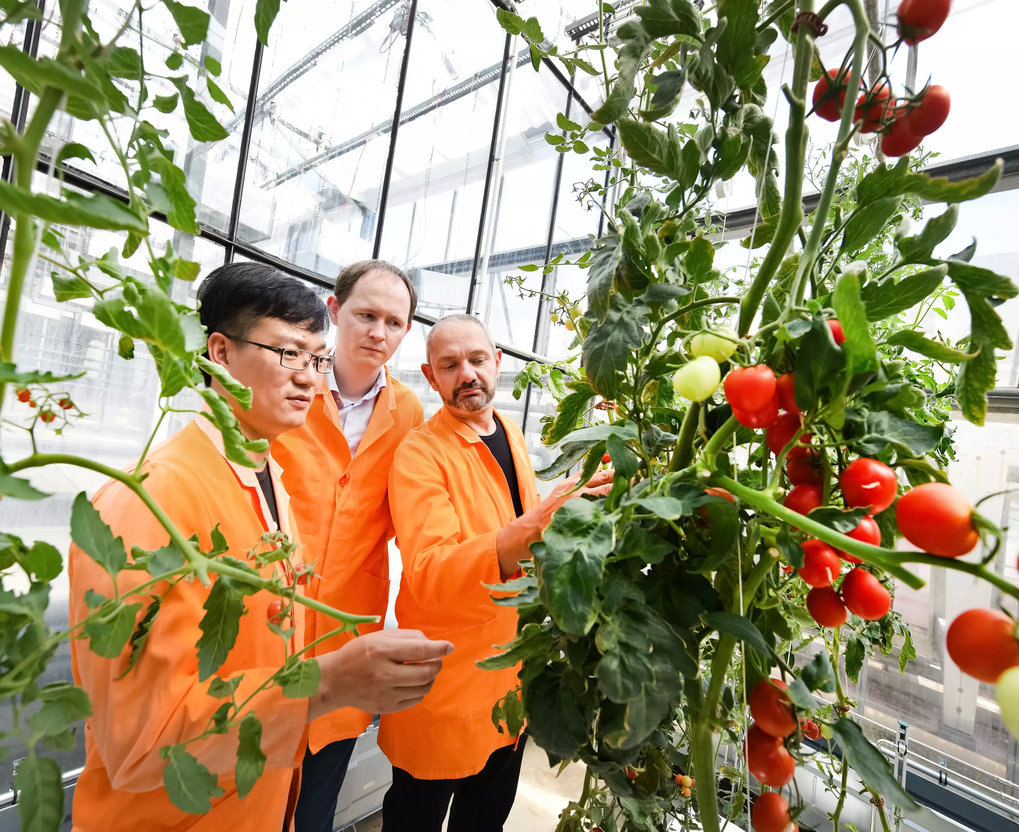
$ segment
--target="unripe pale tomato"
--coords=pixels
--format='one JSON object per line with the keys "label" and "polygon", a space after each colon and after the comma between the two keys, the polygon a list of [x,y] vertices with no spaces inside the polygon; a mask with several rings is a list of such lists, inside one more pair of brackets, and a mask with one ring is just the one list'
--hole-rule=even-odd
{"label": "unripe pale tomato", "polygon": [[1019,666],[1019,642],[1015,634],[1015,622],[1008,616],[997,610],[977,608],[966,611],[955,618],[947,630],[946,645],[950,657],[963,672],[982,681],[993,683],[1008,669]]}
{"label": "unripe pale tomato", "polygon": [[892,601],[891,594],[874,575],[861,567],[857,567],[846,576],[841,587],[842,598],[849,610],[864,620],[880,620],[891,610]]}
{"label": "unripe pale tomato", "polygon": [[758,796],[754,802],[751,814],[754,832],[787,832],[790,825],[789,805],[786,799],[777,792],[764,792]]}
{"label": "unripe pale tomato", "polygon": [[781,739],[771,736],[756,725],[752,725],[748,731],[745,746],[745,753],[750,773],[763,784],[777,788],[781,788],[793,778],[795,771],[795,760],[785,747]]}
{"label": "unripe pale tomato", "polygon": [[979,534],[973,527],[971,517],[972,508],[964,495],[950,484],[933,482],[917,486],[901,496],[896,506],[896,523],[901,534],[914,545],[929,553],[946,557],[957,557],[970,552],[979,541]]}
{"label": "unripe pale tomato", "polygon": [[897,10],[898,26],[898,33],[907,44],[914,45],[930,37],[938,31],[946,20],[950,10],[951,0],[902,0]]}
{"label": "unripe pale tomato", "polygon": [[760,729],[774,737],[783,738],[794,732],[797,724],[792,705],[787,693],[787,685],[781,679],[763,679],[756,684],[750,694],[748,702],[752,718]]}
{"label": "unripe pale tomato", "polygon": [[923,96],[917,106],[902,117],[901,122],[913,134],[919,136],[927,136],[939,129],[944,123],[949,115],[951,103],[949,92],[941,85],[931,85],[923,92]]}
{"label": "unripe pale tomato", "polygon": [[1013,667],[1001,674],[997,681],[996,698],[1001,711],[1002,719],[1005,726],[1014,737],[1019,738],[1019,667]]}
{"label": "unripe pale tomato", "polygon": [[[881,532],[877,522],[873,520],[869,515],[861,519],[860,523],[855,529],[850,532],[846,533],[846,536],[856,540],[876,546],[880,546],[881,542]],[[836,548],[835,550],[838,555],[849,563],[858,564],[862,562],[860,559],[854,556]]]}
{"label": "unripe pale tomato", "polygon": [[814,588],[807,593],[806,604],[809,613],[821,627],[832,628],[837,628],[845,624],[848,617],[847,610],[838,593],[831,586]]}
{"label": "unripe pale tomato", "polygon": [[862,457],[850,463],[838,478],[847,507],[860,507],[869,506],[868,514],[875,514],[885,510],[894,502],[897,492],[897,479],[893,469],[878,460]]}
{"label": "unripe pale tomato", "polygon": [[756,366],[734,368],[725,376],[724,387],[726,399],[733,408],[748,413],[758,411],[767,406],[776,394],[776,381],[774,373],[768,365],[754,365]]}
{"label": "unripe pale tomato", "polygon": [[829,586],[840,575],[842,563],[840,559],[833,549],[822,541],[810,539],[803,542],[804,564],[798,571],[799,576],[811,587],[818,587]]}
{"label": "unripe pale tomato", "polygon": [[739,335],[729,327],[723,326],[693,336],[689,345],[689,352],[696,357],[706,356],[721,362],[729,358],[737,348],[739,341]]}
{"label": "unripe pale tomato", "polygon": [[721,375],[718,363],[714,358],[707,356],[699,356],[678,369],[673,376],[672,382],[675,392],[680,396],[695,402],[699,402],[709,398],[717,388],[721,380]]}

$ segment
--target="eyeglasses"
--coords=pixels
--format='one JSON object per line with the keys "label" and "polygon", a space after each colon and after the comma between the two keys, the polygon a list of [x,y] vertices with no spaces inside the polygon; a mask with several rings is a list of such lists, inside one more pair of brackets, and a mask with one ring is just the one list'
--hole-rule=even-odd
{"label": "eyeglasses", "polygon": [[307,350],[292,348],[283,348],[268,345],[223,333],[225,337],[232,340],[256,346],[279,354],[281,366],[288,369],[305,371],[313,362],[317,372],[321,374],[327,374],[333,371],[335,363],[335,356],[331,354],[317,355]]}

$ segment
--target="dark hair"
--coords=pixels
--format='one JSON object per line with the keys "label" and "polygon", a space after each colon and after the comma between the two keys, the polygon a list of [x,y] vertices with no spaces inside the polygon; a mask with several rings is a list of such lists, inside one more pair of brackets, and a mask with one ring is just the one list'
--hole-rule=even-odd
{"label": "dark hair", "polygon": [[417,306],[417,292],[412,282],[406,273],[398,267],[386,261],[375,259],[369,259],[356,262],[347,266],[342,269],[336,279],[334,290],[334,295],[341,306],[347,299],[358,281],[372,271],[382,271],[390,273],[400,279],[408,290],[410,301],[409,313],[407,323],[411,322]]}
{"label": "dark hair", "polygon": [[[197,293],[200,319],[208,334],[216,332],[243,338],[262,318],[276,318],[314,333],[324,332],[328,323],[328,309],[314,291],[300,280],[286,275],[271,266],[255,263],[230,263],[219,267],[210,272],[199,286]],[[206,385],[210,383],[209,375],[203,373]]]}

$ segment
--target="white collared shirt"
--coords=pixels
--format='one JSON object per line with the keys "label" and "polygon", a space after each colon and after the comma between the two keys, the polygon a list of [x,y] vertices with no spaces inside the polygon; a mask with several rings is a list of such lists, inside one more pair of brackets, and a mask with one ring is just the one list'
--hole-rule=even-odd
{"label": "white collared shirt", "polygon": [[349,402],[340,395],[336,380],[335,373],[328,373],[328,379],[329,387],[338,401],[343,403],[339,407],[339,415],[342,428],[352,457],[356,454],[357,449],[366,432],[379,393],[386,385],[386,377],[385,368],[381,367],[374,385],[358,400]]}

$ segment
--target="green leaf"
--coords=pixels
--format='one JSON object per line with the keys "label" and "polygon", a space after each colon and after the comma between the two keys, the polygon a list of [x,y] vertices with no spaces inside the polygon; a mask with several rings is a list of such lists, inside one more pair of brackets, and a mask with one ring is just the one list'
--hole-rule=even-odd
{"label": "green leaf", "polygon": [[634,10],[640,18],[646,33],[654,38],[672,35],[685,35],[697,38],[701,32],[701,20],[699,12],[690,0],[649,0],[646,6],[639,6]]}
{"label": "green leaf", "polygon": [[602,125],[611,124],[626,113],[635,89],[635,80],[645,53],[650,46],[650,38],[642,26],[631,20],[619,28],[618,33],[625,43],[617,54],[618,74],[605,101],[592,115],[592,120]]}
{"label": "green leaf", "polygon": [[157,577],[176,571],[185,565],[186,559],[184,555],[176,545],[172,543],[150,552],[137,547],[132,547],[132,557],[134,561],[145,566],[150,575]]}
{"label": "green leaf", "polygon": [[18,46],[11,44],[0,46],[0,66],[19,83],[34,94],[39,95],[48,87],[59,89],[72,96],[94,104],[105,106],[105,99],[101,90],[92,84],[90,80],[57,60],[47,57],[34,59]]}
{"label": "green leaf", "polygon": [[72,507],[70,531],[72,539],[77,546],[101,566],[115,579],[118,572],[126,566],[127,557],[122,538],[114,536],[110,528],[102,519],[99,513],[88,500],[83,491],[75,497]]}
{"label": "green leaf", "polygon": [[63,563],[61,553],[57,548],[44,541],[36,541],[24,556],[24,565],[38,580],[47,582],[55,580],[62,573]]}
{"label": "green leaf", "polygon": [[219,76],[222,71],[222,66],[220,61],[211,55],[207,55],[204,59],[204,66],[209,73],[214,76]]}
{"label": "green leaf", "polygon": [[165,63],[166,67],[174,71],[179,69],[183,63],[182,55],[178,52],[172,52],[166,59]]}
{"label": "green leaf", "polygon": [[718,6],[719,26],[722,30],[717,47],[717,61],[742,89],[751,89],[759,79],[767,60],[766,56],[757,56],[755,46],[757,35],[756,28],[759,18],[758,8],[760,4],[755,0],[720,0]]}
{"label": "green leaf", "polygon": [[931,202],[957,203],[978,198],[989,192],[997,182],[1003,169],[1003,160],[999,159],[984,173],[977,177],[955,182],[921,173],[909,172],[907,157],[903,157],[895,166],[881,166],[868,173],[857,188],[857,206],[865,206],[884,198],[900,195],[912,194]]}
{"label": "green leaf", "polygon": [[72,299],[92,297],[92,290],[88,283],[76,275],[62,275],[54,270],[50,275],[55,298],[59,302],[64,302]]}
{"label": "green leaf", "polygon": [[912,237],[896,237],[896,246],[904,262],[926,262],[931,258],[935,247],[946,239],[954,229],[958,218],[958,207],[953,204],[948,206],[944,213],[928,221],[919,235]]}
{"label": "green leaf", "polygon": [[160,112],[166,114],[173,112],[176,108],[179,98],[179,94],[175,93],[170,95],[156,96],[153,100],[153,106]]}
{"label": "green leaf", "polygon": [[832,727],[832,732],[843,752],[850,766],[869,788],[884,798],[887,803],[908,815],[920,810],[920,807],[903,788],[893,774],[887,759],[865,737],[859,726],[848,717],[842,717]]}
{"label": "green leaf", "polygon": [[835,672],[826,652],[822,650],[814,656],[812,660],[803,668],[800,678],[810,691],[819,691],[829,692],[835,690]]}
{"label": "green leaf", "polygon": [[860,285],[857,275],[847,271],[840,277],[833,296],[833,305],[844,332],[845,338],[842,348],[846,356],[847,369],[850,377],[877,368],[878,364],[876,347],[870,332],[866,309],[861,299]]}
{"label": "green leaf", "polygon": [[907,277],[897,282],[887,280],[879,284],[869,283],[861,290],[861,297],[866,307],[867,317],[870,322],[877,321],[906,310],[925,300],[933,294],[948,273],[948,265],[942,264],[932,268]]}
{"label": "green leaf", "polygon": [[945,424],[930,425],[922,424],[901,418],[887,411],[876,411],[868,414],[865,421],[864,436],[852,442],[853,448],[862,455],[874,456],[880,454],[889,444],[904,449],[910,457],[921,457],[939,446],[944,436]]}
{"label": "green leaf", "polygon": [[256,32],[259,40],[263,46],[268,46],[268,35],[274,21],[278,14],[280,6],[280,0],[257,0],[255,14],[255,20]]}
{"label": "green leaf", "polygon": [[235,776],[239,796],[242,800],[249,792],[263,772],[267,758],[261,749],[260,744],[262,733],[262,724],[258,718],[252,711],[244,716],[239,729],[239,738]]}
{"label": "green leaf", "polygon": [[556,641],[556,636],[546,628],[534,623],[528,623],[522,628],[513,642],[509,644],[504,652],[475,663],[479,667],[486,670],[494,670],[511,668],[521,661],[544,658],[553,647]]}
{"label": "green leaf", "polygon": [[604,323],[609,313],[610,301],[616,271],[622,254],[617,236],[612,235],[603,239],[601,245],[594,249],[588,276],[588,292],[589,316],[594,318],[598,323]]}
{"label": "green leaf", "polygon": [[845,374],[846,358],[844,351],[835,344],[830,330],[826,322],[818,316],[811,321],[811,328],[801,341],[796,353],[795,400],[802,411],[812,408],[819,398],[830,390],[841,391]]}
{"label": "green leaf", "polygon": [[676,180],[687,179],[684,169],[683,146],[683,138],[673,127],[666,132],[659,129],[653,125],[627,118],[620,118],[617,123],[620,139],[627,152],[634,161],[654,172]]}
{"label": "green leaf", "polygon": [[126,676],[135,666],[140,658],[155,619],[161,606],[162,596],[153,596],[144,614],[135,627],[129,639],[131,647],[128,664],[119,678]]}
{"label": "green leaf", "polygon": [[200,231],[195,211],[196,203],[188,191],[184,172],[162,153],[153,153],[149,160],[153,170],[159,174],[160,181],[170,205],[170,210],[166,211],[166,220],[170,226],[185,233],[196,234]]}
{"label": "green leaf", "polygon": [[244,596],[255,591],[246,585],[242,585],[221,574],[214,582],[203,606],[205,612],[199,626],[203,633],[197,643],[199,682],[208,679],[223,663],[234,646],[239,630],[240,617],[245,613]]}
{"label": "green leaf", "polygon": [[573,499],[559,508],[543,535],[542,542],[533,546],[539,585],[539,595],[556,624],[566,633],[579,636],[587,633],[597,618],[596,600],[605,560],[614,543],[614,522],[600,511],[595,503],[584,499]]}
{"label": "green leaf", "polygon": [[58,167],[68,160],[76,158],[86,159],[95,163],[94,157],[90,149],[80,143],[74,142],[68,142],[62,145],[55,159],[55,163]]}
{"label": "green leaf", "polygon": [[135,626],[135,619],[142,606],[140,603],[125,605],[122,601],[111,600],[105,602],[99,609],[97,617],[88,619],[83,629],[83,634],[89,638],[89,647],[95,654],[111,659],[119,657],[134,632]]}
{"label": "green leaf", "polygon": [[951,347],[943,343],[928,339],[915,330],[901,330],[894,333],[887,338],[887,344],[901,346],[908,350],[921,354],[940,362],[953,363],[961,363],[971,360],[979,353],[969,353]]}
{"label": "green leaf", "polygon": [[[187,84],[187,78],[183,76],[174,76],[169,79],[177,89],[180,95],[191,136],[198,142],[214,142],[228,137],[229,133],[218,121],[203,103],[197,100],[193,91]],[[259,8],[263,1],[259,0]]]}
{"label": "green leaf", "polygon": [[123,46],[115,46],[104,65],[111,76],[133,80],[140,80],[143,76],[143,72],[141,56],[134,48]]}
{"label": "green leaf", "polygon": [[678,103],[685,84],[686,74],[684,69],[668,70],[657,75],[652,80],[655,90],[651,103],[651,108],[640,112],[644,119],[653,120],[669,115]]}
{"label": "green leaf", "polygon": [[596,425],[577,430],[569,435],[560,448],[560,455],[552,464],[536,473],[537,478],[545,480],[554,479],[567,472],[584,457],[595,444],[605,441],[612,435],[618,435],[621,439],[633,441],[637,439],[636,426],[630,422],[622,422],[606,425]]}
{"label": "green leaf", "polygon": [[588,331],[583,347],[582,360],[588,379],[595,391],[607,399],[614,400],[624,379],[630,355],[643,343],[648,307],[637,301],[629,302],[619,295],[614,295],[610,300],[608,313],[603,322],[595,322]]}
{"label": "green leaf", "polygon": [[199,356],[195,359],[200,368],[218,381],[224,388],[238,403],[245,410],[250,409],[252,398],[252,390],[236,381],[223,366],[211,361],[203,356]]}
{"label": "green leaf", "polygon": [[28,481],[8,474],[0,469],[0,496],[8,496],[16,499],[31,500],[37,500],[50,496],[48,493],[40,491],[32,486]]}
{"label": "green leaf", "polygon": [[164,4],[173,17],[183,38],[185,46],[202,43],[207,37],[210,16],[206,11],[171,0],[163,0]]}
{"label": "green leaf", "polygon": [[281,686],[284,696],[291,698],[306,698],[312,695],[317,690],[321,676],[321,672],[318,662],[312,659],[301,661],[296,661],[278,675],[278,681]]}
{"label": "green leaf", "polygon": [[162,749],[161,752],[168,762],[164,770],[163,781],[169,797],[175,806],[182,811],[195,814],[203,814],[209,811],[212,799],[223,794],[223,789],[217,785],[217,777],[185,750],[183,746],[177,745]]}
{"label": "green leaf", "polygon": [[521,35],[524,31],[524,22],[523,18],[501,8],[496,8],[497,20],[504,30],[513,35]]}
{"label": "green leaf", "polygon": [[569,394],[559,402],[556,417],[543,437],[543,441],[549,445],[555,445],[576,428],[594,395],[593,390],[585,383],[582,388]]}
{"label": "green leaf", "polygon": [[18,795],[18,811],[21,832],[52,832],[59,828],[64,819],[64,799],[61,767],[51,758],[36,756],[33,752],[18,765],[14,778],[14,789]]}
{"label": "green leaf", "polygon": [[207,78],[206,81],[208,90],[211,97],[216,101],[227,107],[231,112],[235,112],[233,105],[226,93],[215,83],[210,79]]}
{"label": "green leaf", "polygon": [[30,717],[28,721],[33,731],[39,734],[54,735],[66,731],[71,724],[92,715],[92,709],[88,694],[83,690],[68,682],[57,682],[43,687],[39,692],[39,699],[43,704],[42,708]]}
{"label": "green leaf", "polygon": [[858,527],[863,518],[869,513],[867,507],[844,510],[834,507],[825,507],[812,510],[808,515],[809,518],[843,534],[847,534]]}
{"label": "green leaf", "polygon": [[215,676],[210,683],[208,689],[208,695],[214,698],[224,698],[233,696],[237,688],[243,679],[243,673],[228,680]]}
{"label": "green leaf", "polygon": [[[526,723],[526,716],[523,704],[518,695],[518,691],[514,690],[507,693],[503,699],[498,700],[492,711],[492,720],[498,729],[500,733],[506,733],[512,737],[518,736]],[[505,732],[502,725],[506,725]]]}
{"label": "green leaf", "polygon": [[725,612],[717,611],[706,613],[703,617],[706,625],[724,633],[734,636],[752,648],[767,656],[772,656],[774,652],[765,640],[759,629],[747,617]]}
{"label": "green leaf", "polygon": [[523,684],[523,699],[528,718],[528,730],[535,742],[549,754],[561,759],[572,759],[587,740],[587,721],[581,707],[583,687],[572,673],[566,676],[560,668],[554,665],[548,665],[532,680]]}
{"label": "green leaf", "polygon": [[880,199],[866,205],[858,207],[846,224],[844,233],[843,246],[844,251],[851,254],[860,250],[874,239],[886,226],[899,209],[902,200],[897,196]]}
{"label": "green leaf", "polygon": [[223,436],[225,454],[232,462],[249,467],[259,467],[251,458],[249,452],[255,454],[264,453],[268,448],[268,443],[264,440],[249,440],[240,432],[236,418],[228,403],[217,393],[209,388],[203,388],[197,392],[209,406],[211,412],[203,412],[203,415],[215,424]]}
{"label": "green leaf", "polygon": [[43,194],[31,193],[0,179],[0,208],[17,217],[31,216],[46,222],[72,226],[85,226],[106,230],[127,230],[134,231],[144,236],[148,234],[148,221],[134,213],[128,206],[101,193],[96,193],[86,196],[68,192],[63,200]]}
{"label": "green leaf", "polygon": [[847,677],[855,684],[859,684],[859,675],[862,669],[867,653],[867,646],[863,639],[859,637],[854,637],[846,644],[845,655],[845,665]]}

